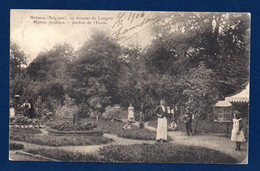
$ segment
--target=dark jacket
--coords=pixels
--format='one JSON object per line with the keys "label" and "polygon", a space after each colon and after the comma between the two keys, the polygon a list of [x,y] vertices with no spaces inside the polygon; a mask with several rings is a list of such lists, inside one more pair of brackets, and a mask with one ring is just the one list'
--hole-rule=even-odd
{"label": "dark jacket", "polygon": [[163,112],[163,110],[161,106],[157,106],[155,110],[155,115],[156,113],[157,117],[161,118],[166,117],[168,117],[167,107],[165,107],[165,112]]}
{"label": "dark jacket", "polygon": [[189,119],[190,120],[186,123],[191,123],[192,121],[192,113],[191,109],[187,109],[186,107],[186,115],[188,115]]}

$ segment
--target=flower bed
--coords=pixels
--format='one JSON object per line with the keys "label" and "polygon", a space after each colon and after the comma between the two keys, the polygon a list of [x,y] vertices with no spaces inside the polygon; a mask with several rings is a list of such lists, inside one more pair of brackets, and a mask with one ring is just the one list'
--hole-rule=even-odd
{"label": "flower bed", "polygon": [[15,116],[17,117],[11,119],[10,121],[10,125],[14,125],[14,127],[29,128],[43,128],[47,126],[41,122],[37,119],[34,119],[30,118],[20,115],[19,116]]}

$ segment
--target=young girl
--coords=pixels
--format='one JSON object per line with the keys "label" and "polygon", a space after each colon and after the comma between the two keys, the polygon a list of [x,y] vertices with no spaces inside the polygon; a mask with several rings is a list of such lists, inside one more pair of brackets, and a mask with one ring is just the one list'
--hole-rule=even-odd
{"label": "young girl", "polygon": [[236,149],[234,150],[240,150],[241,148],[241,143],[246,141],[244,135],[244,133],[242,129],[243,127],[243,122],[241,117],[240,119],[239,113],[236,111],[234,111],[233,126],[231,137],[231,141],[235,141],[236,143]]}

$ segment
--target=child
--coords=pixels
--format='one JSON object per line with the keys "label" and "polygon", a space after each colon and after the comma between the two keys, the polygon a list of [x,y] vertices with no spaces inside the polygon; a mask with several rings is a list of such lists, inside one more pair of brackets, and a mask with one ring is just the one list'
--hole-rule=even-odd
{"label": "child", "polygon": [[243,127],[243,122],[241,117],[240,119],[239,113],[238,111],[234,111],[233,126],[231,137],[231,141],[235,141],[236,143],[236,149],[234,150],[240,150],[241,148],[241,143],[246,141],[244,135],[244,133],[242,129]]}
{"label": "child", "polygon": [[177,125],[174,121],[174,120],[169,124],[168,129],[169,131],[173,131],[177,130]]}
{"label": "child", "polygon": [[128,120],[130,123],[134,123],[135,121],[134,110],[134,108],[131,103],[130,106],[128,108]]}
{"label": "child", "polygon": [[132,125],[131,122],[128,121],[124,126],[123,129],[132,129]]}

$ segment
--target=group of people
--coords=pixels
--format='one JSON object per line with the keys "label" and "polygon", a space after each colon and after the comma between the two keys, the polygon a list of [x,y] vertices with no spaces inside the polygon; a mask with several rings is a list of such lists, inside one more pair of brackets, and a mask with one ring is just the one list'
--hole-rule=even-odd
{"label": "group of people", "polygon": [[[170,113],[165,104],[165,100],[162,99],[160,102],[160,105],[156,107],[155,112],[156,116],[158,117],[157,128],[156,141],[159,142],[167,142],[167,133],[168,129],[167,118],[169,118],[173,115],[171,111]],[[232,121],[233,123],[233,128],[231,134],[231,141],[235,142],[236,146],[235,150],[240,150],[241,148],[241,143],[246,141],[243,130],[243,121],[238,111],[233,111],[234,117]],[[194,118],[194,114],[191,108],[192,107],[189,107],[185,108],[185,113],[182,117],[182,121],[185,123],[186,127],[187,135],[192,135],[192,121]],[[174,124],[176,127],[176,123],[173,121],[174,122],[170,124]],[[133,113],[131,113],[131,116],[133,116]]]}
{"label": "group of people", "polygon": [[35,110],[33,104],[28,100],[26,100],[23,104],[19,105],[19,104],[14,105],[14,104],[12,101],[10,104],[10,118],[14,117],[17,113],[18,112],[19,114],[19,110],[21,114],[22,112],[22,115],[28,117],[28,118],[32,118],[35,117]]}
{"label": "group of people", "polygon": [[[158,142],[166,142],[167,140],[167,133],[168,129],[167,118],[171,118],[174,112],[169,112],[169,111],[165,105],[165,100],[162,99],[160,102],[160,105],[156,107],[155,112],[158,118],[157,126],[157,130],[156,139]],[[188,107],[185,109],[186,111],[184,116],[183,114],[183,118],[182,118],[186,126],[187,135],[192,135],[192,123],[193,115],[190,109],[190,107]],[[177,127],[177,125],[173,120],[171,124],[170,125],[171,128],[173,129]]]}
{"label": "group of people", "polygon": [[[175,109],[171,110],[166,106],[165,100],[162,99],[159,106],[157,106],[154,112],[157,117],[158,117],[157,128],[156,141],[159,142],[167,142],[167,134],[169,127],[173,130],[177,128],[177,124],[174,121],[174,119],[170,119],[172,120],[169,126],[168,127],[167,120],[168,118],[172,118]],[[243,130],[243,121],[238,111],[233,111],[234,117],[232,121],[233,123],[233,128],[231,134],[231,141],[234,141],[236,144],[236,150],[240,150],[241,148],[241,143],[246,141]],[[185,123],[186,127],[187,135],[192,135],[192,120],[194,119],[194,115],[191,108],[190,107],[186,107],[185,109],[185,113],[182,117],[182,121]],[[130,104],[128,108],[128,119],[127,123],[124,127],[124,129],[131,129],[132,125],[135,121],[134,111],[134,107]],[[20,106],[22,107],[24,111],[24,115],[30,118],[34,116],[31,103],[27,100],[26,100],[24,104]],[[141,112],[140,117],[140,124],[143,124],[144,120],[144,113]],[[13,112],[10,108],[10,112],[11,118],[14,114],[14,110]],[[97,115],[97,122],[99,119],[99,115]],[[96,107],[100,109],[100,106]]]}

